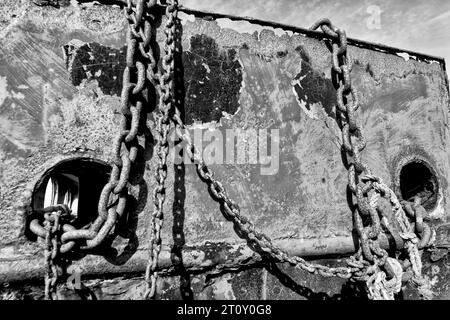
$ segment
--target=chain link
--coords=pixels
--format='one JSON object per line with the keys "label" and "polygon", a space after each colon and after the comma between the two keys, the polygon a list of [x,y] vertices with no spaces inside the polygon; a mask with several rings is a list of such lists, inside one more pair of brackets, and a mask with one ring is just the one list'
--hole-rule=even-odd
{"label": "chain link", "polygon": [[[360,125],[356,120],[355,114],[359,107],[356,89],[352,85],[350,75],[351,68],[348,64],[347,49],[347,40],[345,32],[333,26],[329,19],[321,19],[310,28],[314,31],[320,27],[323,32],[335,40],[332,45],[332,69],[336,74],[338,80],[336,117],[342,133],[342,146],[346,153],[348,165],[348,185],[356,199],[356,206],[354,210],[355,228],[359,237],[361,251],[356,254],[360,258],[361,252],[365,260],[370,262],[376,269],[375,275],[367,280],[369,296],[378,299],[394,299],[394,293],[398,293],[402,287],[398,285],[392,286],[388,284],[386,272],[391,279],[400,278],[391,265],[385,265],[389,254],[378,246],[377,238],[381,231],[379,214],[382,210],[378,202],[380,196],[387,198],[391,203],[398,224],[402,233],[415,276],[416,282],[423,286],[427,286],[421,274],[421,262],[418,250],[430,245],[431,229],[428,225],[424,226],[422,217],[426,210],[420,204],[420,198],[414,202],[414,213],[412,217],[418,234],[424,233],[419,245],[415,233],[410,231],[410,224],[401,205],[393,191],[382,182],[380,178],[373,175],[368,167],[361,159],[360,154],[367,144]],[[365,226],[362,220],[369,221]]]}
{"label": "chain link", "polygon": [[257,230],[253,223],[246,217],[241,214],[239,206],[230,198],[222,184],[214,178],[214,174],[204,161],[200,153],[193,143],[191,138],[180,117],[180,112],[177,108],[171,119],[175,122],[175,130],[178,137],[187,144],[187,153],[192,163],[196,165],[198,175],[208,186],[208,188],[216,201],[220,203],[222,211],[227,219],[232,220],[243,236],[258,245],[260,250],[278,262],[286,262],[296,267],[306,271],[328,277],[335,276],[347,279],[355,275],[363,277],[362,270],[363,265],[355,263],[346,267],[341,267],[333,268],[308,262],[302,258],[297,256],[292,256],[280,248],[274,245],[269,237],[263,233]]}
{"label": "chain link", "polygon": [[65,261],[61,254],[61,242],[62,224],[69,215],[69,211],[67,206],[59,206],[56,208],[52,207],[58,211],[52,211],[48,210],[45,214],[45,218],[44,225],[46,233],[45,238],[45,252],[46,270],[44,282],[45,282],[45,287],[44,292],[46,300],[56,300],[56,290],[58,282],[61,280],[62,273],[65,273]]}
{"label": "chain link", "polygon": [[173,106],[173,83],[174,61],[175,41],[174,37],[175,31],[175,20],[178,12],[177,8],[178,4],[176,0],[168,0],[166,8],[166,22],[164,31],[166,36],[164,47],[165,54],[162,59],[162,65],[164,72],[160,74],[154,72],[155,59],[151,58],[148,72],[147,73],[148,78],[156,84],[156,88],[159,95],[159,109],[157,114],[155,114],[156,128],[158,135],[155,150],[158,160],[155,175],[156,185],[154,191],[154,210],[151,217],[150,228],[149,260],[147,265],[145,277],[147,285],[145,295],[145,299],[154,299],[156,294],[156,283],[158,274],[157,270],[159,254],[161,250],[161,231],[164,219],[163,214],[163,205],[166,197],[165,182],[167,175],[167,159],[169,148],[168,138],[170,127],[170,119],[169,115]]}
{"label": "chain link", "polygon": [[[130,25],[127,36],[127,48],[126,65],[123,75],[123,86],[121,96],[121,115],[119,131],[113,141],[113,158],[111,162],[112,168],[109,181],[102,189],[98,204],[98,217],[88,226],[78,229],[67,223],[63,225],[64,232],[61,238],[63,245],[60,253],[67,253],[77,245],[80,250],[88,250],[98,246],[110,232],[116,222],[125,212],[128,193],[127,188],[131,167],[136,160],[138,149],[138,141],[137,137],[140,117],[146,98],[145,86],[146,82],[145,66],[142,61],[136,61],[136,48],[138,41],[140,48],[143,41],[140,33],[136,32],[143,14],[142,4],[137,6],[138,12],[132,11],[132,1],[128,0],[128,5],[125,9],[125,13]],[[29,227],[35,234],[41,237],[45,237],[45,231],[36,218]],[[39,214],[39,209],[34,211]]]}
{"label": "chain link", "polygon": [[[348,185],[356,200],[356,205],[353,211],[353,216],[355,228],[358,235],[362,252],[364,259],[380,267],[383,266],[388,256],[386,250],[380,248],[377,244],[377,239],[380,232],[380,220],[376,209],[376,205],[370,205],[369,196],[369,192],[372,187],[372,180],[362,180],[362,176],[372,176],[370,170],[362,160],[360,155],[366,145],[366,140],[359,122],[357,122],[355,114],[359,107],[356,90],[352,85],[350,76],[351,66],[349,63],[347,55],[347,38],[345,32],[333,26],[329,19],[321,19],[312,26],[310,30],[321,28],[323,32],[336,40],[332,44],[332,72],[334,72],[338,82],[336,118],[341,130],[342,140],[342,146],[347,156],[348,170]],[[369,221],[365,226],[363,221]],[[385,278],[385,275],[380,277]]]}
{"label": "chain link", "polygon": [[[98,205],[98,215],[94,221],[83,228],[77,229],[72,225],[77,217],[58,222],[58,232],[49,231],[48,222],[42,227],[42,215],[55,209],[61,209],[62,205],[51,206],[34,212],[39,216],[30,222],[30,230],[38,236],[46,239],[46,259],[47,263],[46,284],[46,296],[52,292],[58,277],[57,267],[54,263],[56,252],[50,253],[49,250],[57,250],[57,254],[64,254],[76,248],[80,250],[90,250],[100,245],[111,231],[117,221],[124,213],[126,209],[128,193],[127,187],[130,175],[131,167],[136,160],[139,142],[137,137],[142,109],[147,99],[146,86],[148,82],[144,60],[149,58],[145,51],[149,46],[151,38],[151,27],[147,13],[144,23],[145,0],[135,1],[137,6],[133,6],[133,1],[128,0],[124,11],[129,24],[127,35],[127,47],[126,64],[123,75],[121,98],[121,114],[119,131],[113,141],[113,158],[111,162],[112,169],[108,183],[104,186],[100,194]],[[65,206],[68,216],[70,216],[70,210]],[[54,235],[58,234],[58,240]]]}

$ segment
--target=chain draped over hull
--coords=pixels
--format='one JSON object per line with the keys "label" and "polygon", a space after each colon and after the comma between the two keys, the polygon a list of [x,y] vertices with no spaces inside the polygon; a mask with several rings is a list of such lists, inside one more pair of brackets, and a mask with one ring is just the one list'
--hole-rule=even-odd
{"label": "chain draped over hull", "polygon": [[[433,230],[425,223],[426,213],[421,204],[420,198],[415,198],[414,203],[398,201],[396,194],[376,176],[361,159],[361,153],[367,144],[356,115],[359,105],[357,92],[351,81],[351,67],[347,49],[347,40],[345,32],[337,28],[327,19],[321,19],[312,26],[311,30],[321,29],[332,41],[332,74],[337,84],[336,120],[342,132],[342,148],[347,156],[348,186],[356,203],[350,208],[359,243],[359,250],[346,261],[347,266],[333,267],[311,263],[298,256],[292,256],[278,247],[246,217],[241,214],[239,206],[228,195],[222,183],[216,180],[213,173],[194,144],[182,119],[182,111],[174,100],[175,42],[177,35],[176,25],[178,1],[170,0],[165,5],[166,14],[164,54],[161,60],[162,72],[158,71],[158,64],[153,52],[155,22],[158,6],[155,0],[127,0],[124,10],[128,22],[126,63],[121,96],[121,121],[113,146],[114,157],[111,163],[112,169],[109,181],[103,188],[98,204],[98,217],[89,225],[79,230],[72,226],[74,219],[66,206],[58,204],[36,212],[40,216],[31,222],[30,229],[45,240],[47,271],[45,277],[45,295],[47,299],[54,299],[57,285],[61,280],[60,272],[64,274],[65,254],[75,250],[88,250],[99,246],[110,233],[117,221],[125,213],[128,194],[127,187],[131,168],[137,158],[139,126],[142,112],[148,102],[148,90],[154,88],[159,98],[158,105],[155,109],[156,137],[155,153],[157,161],[155,173],[156,186],[153,193],[154,209],[150,217],[149,236],[149,258],[145,274],[146,288],[144,299],[154,299],[157,291],[158,259],[161,248],[161,231],[163,223],[163,207],[166,197],[167,158],[169,150],[168,136],[172,123],[178,139],[186,144],[187,155],[195,165],[200,179],[205,182],[212,196],[219,204],[223,215],[235,225],[239,236],[253,243],[259,253],[277,262],[285,262],[300,269],[326,277],[337,277],[365,282],[369,299],[394,299],[409,272],[423,297],[429,298],[429,285],[421,275],[422,268],[419,250],[431,246],[433,239]],[[389,214],[379,201],[383,198],[389,202],[405,245],[403,250],[409,258],[403,262],[398,259],[399,255],[391,256],[378,243],[379,233],[394,230],[387,220]]]}

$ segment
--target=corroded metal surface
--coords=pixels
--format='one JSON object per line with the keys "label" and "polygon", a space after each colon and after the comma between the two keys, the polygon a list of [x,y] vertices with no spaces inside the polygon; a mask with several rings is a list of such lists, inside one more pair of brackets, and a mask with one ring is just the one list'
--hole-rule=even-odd
{"label": "corroded metal surface", "polygon": [[[313,276],[304,271],[295,270],[284,265],[274,265],[264,269],[258,266],[251,268],[245,268],[230,272],[208,272],[192,275],[188,281],[183,275],[166,275],[158,278],[158,287],[162,289],[157,294],[157,299],[173,299],[192,298],[196,300],[227,299],[243,299],[256,300],[260,299],[287,300],[336,300],[361,298],[361,289],[336,278],[326,282],[319,276]],[[108,279],[86,279],[83,283],[86,288],[81,295],[89,299],[92,293],[97,299],[120,300],[141,300],[144,294],[145,286],[141,277],[130,276],[128,277],[115,277]],[[2,299],[42,299],[42,286],[35,283],[15,283],[2,291]],[[79,300],[81,296],[66,288],[62,288],[58,292],[59,298],[67,300]],[[322,264],[330,261],[321,261]]]}
{"label": "corroded metal surface", "polygon": [[[257,226],[293,253],[308,255],[346,253],[354,251],[351,214],[348,207],[346,187],[347,179],[339,146],[340,133],[334,118],[335,93],[330,74],[330,50],[322,40],[293,32],[280,34],[268,29],[252,34],[238,32],[240,22],[197,18],[185,14],[181,15],[183,30],[179,87],[184,98],[186,124],[204,133],[216,128],[225,138],[229,129],[279,129],[279,158],[273,175],[261,174],[265,165],[243,163],[212,166],[242,210]],[[42,271],[35,260],[40,258],[42,243],[28,241],[25,231],[31,196],[37,182],[48,169],[63,160],[81,157],[105,161],[111,159],[110,146],[119,117],[121,78],[124,66],[125,22],[119,7],[113,6],[82,4],[57,8],[16,2],[11,8],[21,12],[6,25],[0,40],[0,216],[0,280],[18,280],[12,273],[12,266],[22,273],[36,276]],[[348,50],[353,64],[353,84],[358,88],[361,106],[360,117],[368,142],[362,157],[384,181],[398,191],[400,170],[410,160],[418,159],[427,163],[436,175],[438,183],[437,205],[430,210],[435,226],[447,222],[449,169],[448,86],[443,62],[434,58],[404,59],[395,52],[373,46],[351,45]],[[189,249],[183,260],[189,269],[219,265],[240,267],[250,260],[256,264],[258,259],[235,234],[198,178],[192,164],[181,167],[170,165],[163,242],[167,249],[163,254],[163,268],[170,268],[173,263],[168,246],[182,238]],[[114,240],[115,251],[105,257],[88,256],[78,262],[89,273],[143,271],[148,221],[152,207],[153,174],[155,167],[152,151],[153,144],[142,145],[132,183],[132,213],[123,227],[127,229]],[[211,242],[226,244],[224,250],[205,250],[205,245]],[[148,106],[147,125],[153,130],[152,106]],[[321,242],[324,246],[308,251],[305,244]],[[157,40],[162,47],[165,35],[158,29]],[[181,212],[171,201],[183,204]]]}

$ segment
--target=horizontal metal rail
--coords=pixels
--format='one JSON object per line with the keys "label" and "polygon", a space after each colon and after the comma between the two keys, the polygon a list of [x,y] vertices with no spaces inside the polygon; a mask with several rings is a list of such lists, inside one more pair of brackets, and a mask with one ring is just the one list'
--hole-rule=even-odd
{"label": "horizontal metal rail", "polygon": [[[331,39],[331,37],[321,31],[314,31],[309,29],[287,24],[250,17],[244,16],[237,16],[228,14],[212,12],[201,10],[192,9],[181,5],[179,5],[178,10],[187,14],[191,14],[201,18],[209,18],[213,20],[224,18],[234,21],[246,21],[253,24],[275,28],[279,28],[308,36],[314,38],[324,39],[325,38]],[[435,56],[414,51],[381,44],[348,37],[348,44],[355,46],[388,53],[406,53],[417,58],[418,60],[427,62],[432,61],[440,62],[445,71],[445,61],[443,57]],[[99,3],[106,5],[116,5],[123,6],[127,4],[127,0],[100,0]],[[93,2],[93,0],[77,0],[83,3]]]}
{"label": "horizontal metal rail", "polygon": [[[246,243],[235,244],[208,242],[194,246],[182,248],[182,267],[189,272],[202,272],[210,270],[235,270],[243,267],[247,267],[261,262],[261,256],[249,248]],[[43,252],[37,245],[35,251],[26,253],[17,245],[11,245],[0,248],[0,283],[41,280],[45,272],[45,264],[42,256]],[[148,250],[140,247],[136,252],[125,253],[121,256],[116,253],[102,256],[90,254],[72,264],[79,266],[85,276],[102,276],[118,274],[131,274],[144,272],[147,264]],[[356,251],[354,239],[349,236],[334,236],[336,237],[305,239],[283,239],[273,241],[276,245],[293,255],[301,256],[312,260],[332,256],[348,256]],[[173,254],[168,246],[163,246],[158,263],[160,270],[170,273],[176,271],[177,265],[173,258]],[[389,239],[384,234],[379,236],[380,246],[386,249],[394,247],[403,248],[403,241],[399,239]]]}

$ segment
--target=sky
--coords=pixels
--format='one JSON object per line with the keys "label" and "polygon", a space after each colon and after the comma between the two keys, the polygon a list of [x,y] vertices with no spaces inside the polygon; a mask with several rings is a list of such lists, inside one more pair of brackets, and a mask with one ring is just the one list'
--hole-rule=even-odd
{"label": "sky", "polygon": [[184,0],[179,0],[180,4],[189,8],[239,16],[246,16],[308,28],[318,19],[324,17],[328,18],[338,27],[345,30],[349,37],[422,53],[445,58],[447,64],[450,60],[450,0],[314,0]]}

